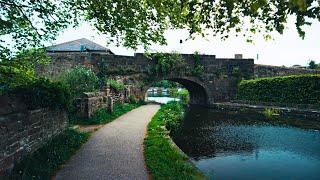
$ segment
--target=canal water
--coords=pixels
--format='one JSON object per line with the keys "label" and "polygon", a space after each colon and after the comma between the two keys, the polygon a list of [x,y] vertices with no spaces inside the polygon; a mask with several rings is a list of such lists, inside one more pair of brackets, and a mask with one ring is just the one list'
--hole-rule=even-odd
{"label": "canal water", "polygon": [[[303,120],[299,119],[285,120],[278,119],[274,120],[268,120],[262,114],[231,112],[223,112],[195,106],[191,106],[187,111],[180,130],[176,134],[172,135],[175,142],[192,160],[195,165],[206,175],[211,179],[277,179],[303,179],[307,180],[316,179],[320,180],[320,134],[319,130],[313,129],[310,123],[304,127]],[[290,124],[283,122],[294,122],[296,123]]]}
{"label": "canal water", "polygon": [[179,101],[181,100],[177,98],[165,97],[147,97],[146,102],[156,102],[161,104],[165,104],[171,101]]}

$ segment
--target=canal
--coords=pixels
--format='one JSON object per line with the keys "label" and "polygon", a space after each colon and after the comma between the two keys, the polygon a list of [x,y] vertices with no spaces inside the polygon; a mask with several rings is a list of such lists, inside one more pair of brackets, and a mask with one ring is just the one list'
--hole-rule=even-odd
{"label": "canal", "polygon": [[[252,113],[221,111],[195,106],[190,106],[187,110],[180,130],[172,136],[175,142],[192,160],[195,165],[207,176],[211,179],[319,179],[320,175],[320,132],[311,125],[304,120],[298,119],[280,119],[277,117],[274,119],[268,119],[262,114]],[[287,122],[297,122],[291,124]],[[315,121],[311,123],[319,123]]]}

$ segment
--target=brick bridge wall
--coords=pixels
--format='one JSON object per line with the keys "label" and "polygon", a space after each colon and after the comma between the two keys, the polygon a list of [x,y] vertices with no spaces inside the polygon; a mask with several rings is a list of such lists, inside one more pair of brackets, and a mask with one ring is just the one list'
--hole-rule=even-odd
{"label": "brick bridge wall", "polygon": [[[48,53],[53,59],[52,63],[46,67],[38,67],[38,73],[47,76],[56,76],[60,73],[77,65],[83,65],[90,68],[96,72],[105,72],[110,76],[121,76],[125,84],[130,84],[135,87],[136,92],[140,93],[140,98],[144,98],[147,88],[153,83],[165,79],[171,80],[179,83],[185,86],[189,90],[191,98],[191,103],[196,104],[202,104],[206,105],[215,102],[229,101],[234,97],[237,88],[237,84],[242,78],[247,79],[253,78],[253,69],[254,63],[253,59],[229,59],[217,58],[213,55],[200,55],[200,62],[204,69],[202,77],[188,76],[181,74],[176,74],[176,72],[157,77],[151,77],[148,73],[155,63],[142,54],[135,54],[135,56],[124,56],[110,55],[95,53]],[[195,59],[193,55],[181,54],[190,69],[195,69]]]}
{"label": "brick bridge wall", "polygon": [[20,102],[16,99],[5,96],[0,96],[0,168],[0,177],[6,175],[13,167],[15,162],[20,161],[24,156],[33,152],[46,142],[47,140],[63,131],[66,127],[68,121],[66,112],[60,110],[44,109],[30,110],[26,110],[26,106]]}
{"label": "brick bridge wall", "polygon": [[[140,94],[140,98],[144,98],[145,92],[152,83],[165,79],[171,80],[179,83],[183,85],[189,90],[191,98],[191,103],[196,104],[204,104],[209,105],[215,102],[224,102],[232,100],[236,92],[238,82],[242,79],[248,79],[260,77],[266,77],[281,76],[299,74],[320,73],[319,71],[304,69],[282,67],[262,65],[254,65],[253,59],[233,59],[217,58],[213,55],[200,55],[200,62],[204,69],[203,75],[201,77],[178,75],[173,73],[160,77],[150,77],[147,72],[155,65],[153,61],[147,58],[142,54],[135,54],[135,56],[127,56],[109,55],[96,53],[84,52],[80,53],[72,52],[70,53],[48,53],[53,59],[51,65],[44,67],[38,67],[38,73],[47,76],[56,76],[60,73],[69,69],[77,65],[83,65],[97,72],[103,72],[110,76],[120,78],[126,84],[130,84],[135,87],[134,90],[136,94]],[[182,54],[183,58],[192,70],[195,66],[194,55]]]}
{"label": "brick bridge wall", "polygon": [[257,78],[271,77],[280,76],[296,75],[303,74],[320,74],[320,70],[304,69],[297,68],[293,68],[277,66],[273,66],[256,64],[254,67],[254,76]]}

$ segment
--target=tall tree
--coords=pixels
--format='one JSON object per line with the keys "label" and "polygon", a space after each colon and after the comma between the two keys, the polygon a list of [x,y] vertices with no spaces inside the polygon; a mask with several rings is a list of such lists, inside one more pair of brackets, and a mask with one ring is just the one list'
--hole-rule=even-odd
{"label": "tall tree", "polygon": [[308,68],[313,69],[317,69],[318,67],[318,66],[315,61],[311,60],[309,63]]}
{"label": "tall tree", "polygon": [[266,39],[270,38],[270,32],[276,31],[282,34],[289,16],[293,16],[297,19],[295,24],[299,35],[304,39],[305,33],[302,28],[305,25],[312,25],[307,19],[316,19],[320,22],[320,1],[316,0],[78,0],[78,6],[82,11],[87,20],[93,22],[94,26],[101,32],[109,35],[119,42],[128,47],[134,48],[138,45],[150,45],[151,42],[156,43],[165,44],[164,31],[169,28],[177,29],[182,28],[188,29],[191,37],[198,35],[206,36],[211,35],[227,39],[231,31],[234,31],[236,34],[246,36],[249,42],[255,33],[263,33]]}
{"label": "tall tree", "polygon": [[72,22],[76,22],[76,12],[73,8],[76,2],[72,0],[0,0],[0,59],[8,58],[12,52],[25,49],[27,47],[39,47],[43,42],[54,38],[60,30],[64,28]]}

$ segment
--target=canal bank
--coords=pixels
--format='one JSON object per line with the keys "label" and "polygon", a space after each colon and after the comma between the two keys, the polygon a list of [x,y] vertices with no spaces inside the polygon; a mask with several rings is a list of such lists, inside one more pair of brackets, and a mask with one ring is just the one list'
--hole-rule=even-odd
{"label": "canal bank", "polygon": [[266,109],[274,109],[279,111],[284,116],[291,116],[309,118],[316,119],[320,117],[320,107],[316,106],[311,106],[309,107],[305,105],[296,105],[295,107],[276,105],[278,104],[267,104],[249,103],[245,103],[234,101],[236,102],[213,103],[215,104],[210,105],[209,108],[218,109],[240,110],[254,111],[258,112],[262,112]]}
{"label": "canal bank", "polygon": [[144,141],[144,152],[146,164],[149,171],[152,179],[206,179],[198,169],[189,161],[189,157],[175,145],[171,138],[172,133],[178,130],[181,122],[184,115],[185,106],[180,103],[176,102],[170,102],[170,103],[162,105],[161,108],[152,119],[148,126],[147,135]]}

